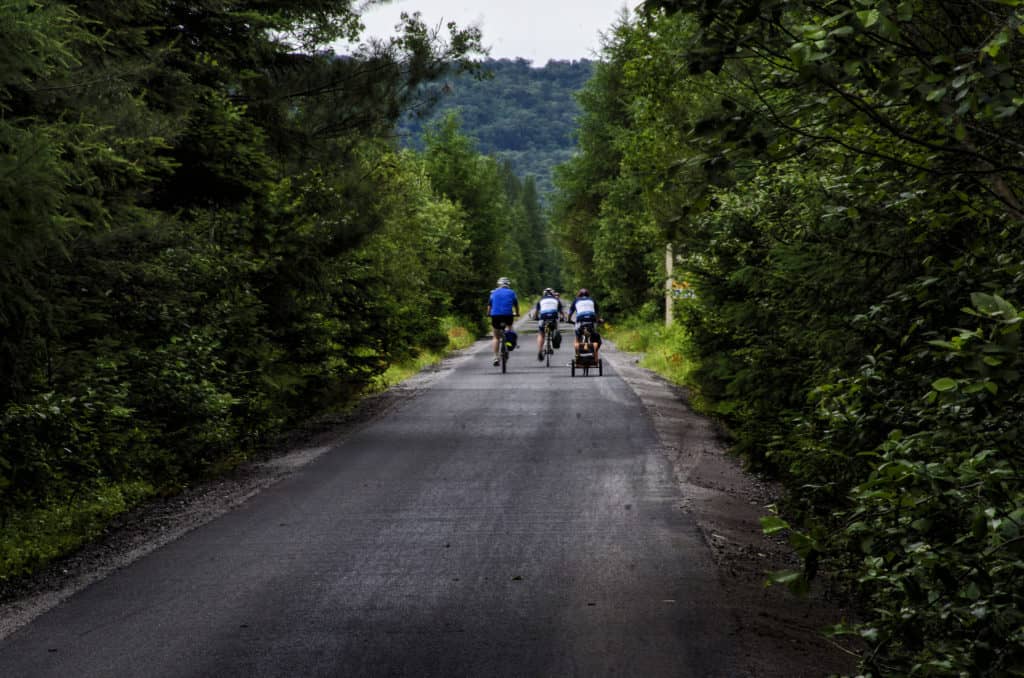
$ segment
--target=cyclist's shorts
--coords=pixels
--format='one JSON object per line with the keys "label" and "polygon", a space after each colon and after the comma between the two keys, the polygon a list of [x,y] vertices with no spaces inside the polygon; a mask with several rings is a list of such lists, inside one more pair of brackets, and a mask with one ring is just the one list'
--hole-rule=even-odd
{"label": "cyclist's shorts", "polygon": [[538,324],[538,332],[543,331],[544,327],[547,322],[553,321],[553,325],[557,330],[557,314],[554,314],[549,317],[542,316]]}
{"label": "cyclist's shorts", "polygon": [[496,329],[500,329],[502,325],[511,328],[513,323],[513,315],[490,315],[492,328]]}

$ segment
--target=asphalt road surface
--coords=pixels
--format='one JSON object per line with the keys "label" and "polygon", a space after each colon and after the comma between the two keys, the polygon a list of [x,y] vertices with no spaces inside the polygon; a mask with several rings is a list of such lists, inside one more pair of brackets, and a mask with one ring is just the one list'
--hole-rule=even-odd
{"label": "asphalt road surface", "polygon": [[521,348],[512,354],[507,375],[492,366],[484,343],[432,378],[424,387],[305,466],[242,505],[78,593],[0,642],[0,677],[287,676],[735,676],[737,658],[712,559],[693,521],[682,508],[681,490],[639,400],[606,359],[604,376],[569,377],[567,340],[550,369],[536,361],[534,334],[521,332]]}

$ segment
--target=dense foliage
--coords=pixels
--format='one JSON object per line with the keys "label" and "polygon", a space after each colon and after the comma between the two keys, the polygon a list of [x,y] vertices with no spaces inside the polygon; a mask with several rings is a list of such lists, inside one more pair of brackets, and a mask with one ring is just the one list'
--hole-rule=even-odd
{"label": "dense foliage", "polygon": [[445,85],[447,92],[431,115],[423,115],[421,111],[410,112],[400,123],[399,131],[404,141],[414,147],[421,147],[424,128],[453,111],[458,112],[466,132],[477,140],[481,152],[494,156],[509,164],[518,177],[533,176],[540,196],[547,196],[553,189],[551,172],[553,167],[568,160],[575,151],[574,135],[580,110],[574,96],[593,73],[594,63],[590,61],[549,61],[544,67],[533,67],[527,59],[483,61],[482,74],[468,74],[448,79]]}
{"label": "dense foliage", "polygon": [[1021,106],[1024,102],[1024,3],[1017,0],[944,2],[871,0],[650,0],[640,17],[616,25],[584,96],[579,156],[560,169],[557,221],[572,273],[623,310],[657,308],[665,275],[660,255],[668,244],[695,294],[678,304],[695,365],[691,376],[706,406],[727,421],[738,447],[753,464],[780,474],[790,490],[781,516],[765,520],[769,531],[788,531],[806,563],[803,573],[779,573],[776,579],[801,586],[822,564],[844,579],[863,603],[863,620],[835,631],[854,634],[864,643],[864,675],[1009,676],[1024,671],[1024,533],[1024,463],[1018,443],[1023,424],[1021,331],[1024,229]]}
{"label": "dense foliage", "polygon": [[[511,275],[524,285],[540,272],[526,260],[544,230],[536,191],[479,154],[451,124],[421,154],[396,148],[392,130],[403,112],[442,91],[441,79],[475,68],[480,35],[453,26],[441,37],[410,15],[400,35],[342,58],[320,46],[359,35],[357,5],[347,0],[48,2],[13,0],[0,3],[0,416],[0,580],[80,543],[114,514],[158,492],[169,492],[237,461],[269,436],[301,418],[349,403],[392,363],[447,343],[441,317],[459,315],[480,330],[486,295],[497,275]],[[459,177],[446,172],[441,157],[458,153],[460,164],[487,169]]]}

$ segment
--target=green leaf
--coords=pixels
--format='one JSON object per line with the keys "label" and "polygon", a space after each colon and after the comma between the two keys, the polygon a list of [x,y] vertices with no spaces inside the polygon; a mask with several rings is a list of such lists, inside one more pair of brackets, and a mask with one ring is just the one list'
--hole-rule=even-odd
{"label": "green leaf", "polygon": [[1003,29],[981,50],[994,60],[999,54],[1004,46],[1009,43],[1010,39],[1009,33],[1007,29]]}
{"label": "green leaf", "polygon": [[764,534],[769,535],[775,534],[782,531],[790,529],[790,525],[785,521],[777,516],[762,516],[760,521]]}
{"label": "green leaf", "polygon": [[886,16],[882,16],[880,20],[880,26],[879,33],[890,40],[898,40],[900,35],[900,30],[897,24],[892,21]]}
{"label": "green leaf", "polygon": [[1004,299],[996,295],[991,295],[984,293],[977,292],[971,294],[971,300],[974,307],[983,314],[990,316],[1000,315],[1005,319],[1009,320],[1018,317],[1018,313],[1015,307]]}
{"label": "green leaf", "polygon": [[808,579],[802,572],[794,570],[782,570],[769,573],[766,585],[779,584],[785,585],[792,593],[802,596],[807,594],[809,590],[809,583]]}
{"label": "green leaf", "polygon": [[803,66],[808,61],[810,50],[809,46],[807,44],[800,42],[790,46],[788,53],[794,64],[798,67]]}
{"label": "green leaf", "polygon": [[957,387],[957,382],[951,378],[945,377],[933,382],[931,386],[936,391],[943,392],[954,391]]}
{"label": "green leaf", "polygon": [[782,570],[769,573],[768,578],[771,583],[789,585],[798,581],[803,577],[802,572],[795,570]]}
{"label": "green leaf", "polygon": [[879,20],[881,16],[879,10],[875,9],[864,11],[859,11],[856,13],[862,24],[867,28],[868,28],[876,24]]}

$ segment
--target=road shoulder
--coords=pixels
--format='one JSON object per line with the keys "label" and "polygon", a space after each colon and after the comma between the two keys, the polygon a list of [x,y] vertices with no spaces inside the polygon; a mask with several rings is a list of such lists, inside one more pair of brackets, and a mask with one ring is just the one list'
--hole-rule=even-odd
{"label": "road shoulder", "polygon": [[821,629],[843,620],[850,611],[819,583],[807,598],[798,598],[781,586],[765,587],[766,573],[799,566],[786,542],[763,535],[759,520],[782,493],[780,486],[745,471],[736,457],[729,455],[713,422],[696,413],[687,404],[687,392],[637,364],[641,356],[620,351],[611,344],[601,354],[636,393],[652,420],[662,446],[670,460],[684,497],[684,508],[692,514],[719,569],[722,585],[728,599],[724,603],[734,617],[745,675],[760,678],[807,678],[855,672],[855,657],[822,635]]}

